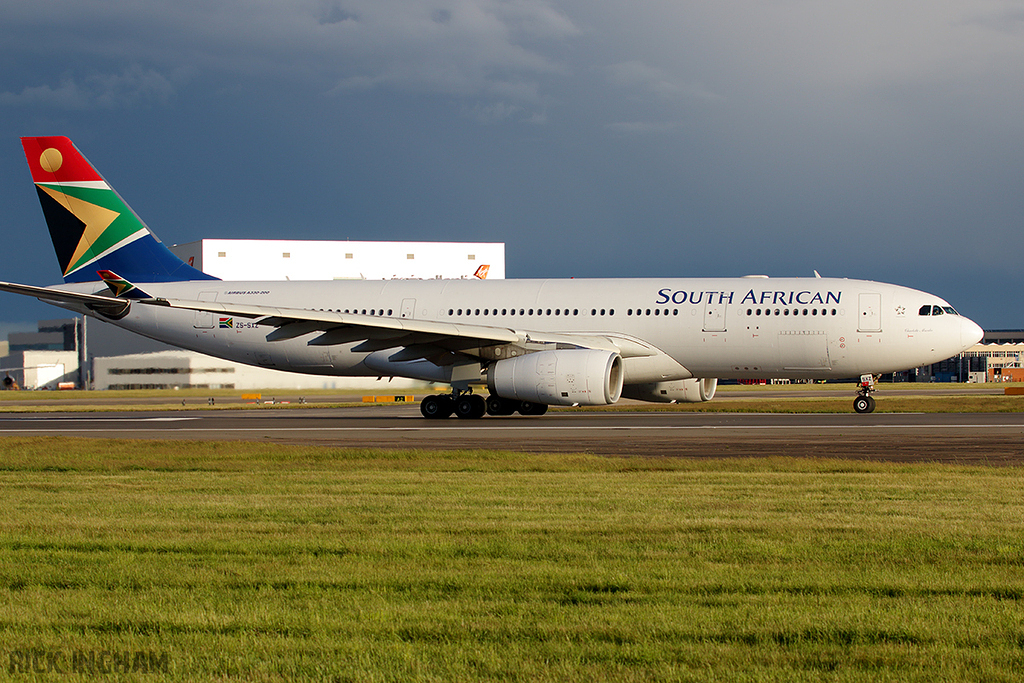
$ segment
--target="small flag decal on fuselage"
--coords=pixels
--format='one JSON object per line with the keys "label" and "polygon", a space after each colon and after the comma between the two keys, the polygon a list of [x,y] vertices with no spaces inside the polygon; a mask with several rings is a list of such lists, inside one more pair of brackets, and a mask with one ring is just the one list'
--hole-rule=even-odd
{"label": "small flag decal on fuselage", "polygon": [[233,318],[229,317],[219,317],[219,328],[233,328]]}

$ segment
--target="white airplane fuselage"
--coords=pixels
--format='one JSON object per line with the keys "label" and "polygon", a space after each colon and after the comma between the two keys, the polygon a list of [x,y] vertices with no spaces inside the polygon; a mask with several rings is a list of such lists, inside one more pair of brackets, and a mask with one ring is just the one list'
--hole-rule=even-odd
{"label": "white airplane fuselage", "polygon": [[[540,348],[561,343],[560,334],[611,341],[622,354],[625,385],[691,378],[839,378],[898,371],[933,363],[960,353],[981,338],[981,328],[934,295],[901,286],[868,281],[825,278],[751,278],[707,279],[434,280],[217,282],[138,283],[150,295],[160,298],[338,312],[519,330]],[[124,318],[110,322],[147,337],[229,360],[302,373],[365,376],[395,375],[444,380],[417,370],[415,365],[388,360],[396,351],[383,342],[369,351],[365,341],[317,345],[317,331],[278,341],[268,341],[269,328],[244,317],[135,304]],[[103,284],[61,285],[63,290],[102,292]],[[938,315],[920,315],[923,307],[941,311]]]}

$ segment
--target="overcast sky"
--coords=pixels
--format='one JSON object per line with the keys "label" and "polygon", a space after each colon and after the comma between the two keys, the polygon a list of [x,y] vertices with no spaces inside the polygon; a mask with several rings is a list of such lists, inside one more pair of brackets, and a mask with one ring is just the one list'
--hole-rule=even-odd
{"label": "overcast sky", "polygon": [[[1024,328],[1021,263],[1024,250],[1024,8],[1019,2],[763,0],[606,2],[538,0],[231,0],[5,1],[0,26],[0,213],[5,257],[0,279],[42,285],[59,282],[59,273],[18,137],[68,134],[160,238],[171,244],[210,238],[504,241],[509,277],[813,275],[865,278],[902,284],[936,293],[987,328]],[[62,311],[16,295],[1,295],[0,320],[9,324],[62,316]]]}

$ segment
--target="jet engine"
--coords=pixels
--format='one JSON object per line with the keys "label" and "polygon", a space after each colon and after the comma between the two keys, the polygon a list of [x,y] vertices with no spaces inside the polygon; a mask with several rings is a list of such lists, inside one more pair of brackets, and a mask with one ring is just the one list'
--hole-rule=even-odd
{"label": "jet engine", "polygon": [[614,403],[619,399],[623,384],[622,358],[614,351],[587,349],[563,350],[541,351],[514,358],[501,360],[490,366],[487,373],[489,390],[498,397],[548,405],[605,405]]}
{"label": "jet engine", "polygon": [[703,402],[711,400],[716,392],[718,378],[691,378],[680,380],[628,385],[623,387],[622,395],[627,398],[644,401],[663,403],[690,402]]}

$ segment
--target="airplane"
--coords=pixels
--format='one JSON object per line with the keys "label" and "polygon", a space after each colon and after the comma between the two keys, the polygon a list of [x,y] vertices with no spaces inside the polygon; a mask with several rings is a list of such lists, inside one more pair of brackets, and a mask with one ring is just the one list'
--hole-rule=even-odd
{"label": "airplane", "polygon": [[610,405],[622,397],[657,403],[709,401],[714,397],[719,379],[819,379],[861,377],[853,407],[858,414],[874,411],[875,376],[934,363],[961,353],[982,339],[982,329],[936,295],[897,285],[853,279],[750,276],[734,278],[364,280],[346,281],[221,281],[176,258],[66,137],[26,137],[21,140],[65,282],[47,287],[1,282],[0,290],[31,296],[168,344],[241,363],[301,373],[340,376],[402,377],[449,385],[452,391],[423,398],[419,409],[426,418],[541,415],[551,406]]}

